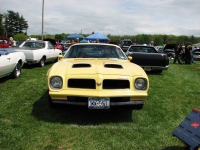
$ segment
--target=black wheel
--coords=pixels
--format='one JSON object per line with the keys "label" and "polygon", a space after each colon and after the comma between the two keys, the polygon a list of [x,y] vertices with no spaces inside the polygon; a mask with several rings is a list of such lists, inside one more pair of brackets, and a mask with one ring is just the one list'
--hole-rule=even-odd
{"label": "black wheel", "polygon": [[21,73],[21,64],[18,62],[15,67],[12,73],[12,77],[15,78],[16,78],[20,77]]}
{"label": "black wheel", "polygon": [[160,73],[158,74],[162,73],[163,70],[156,70],[156,73]]}
{"label": "black wheel", "polygon": [[140,105],[136,105],[136,110],[141,110],[143,108],[144,104],[138,104]]}
{"label": "black wheel", "polygon": [[58,62],[59,60],[59,58],[57,57],[54,62]]}
{"label": "black wheel", "polygon": [[48,100],[50,108],[56,108],[57,106],[57,104],[53,103],[51,98],[48,94]]}
{"label": "black wheel", "polygon": [[39,66],[42,67],[45,65],[45,61],[44,57],[42,58],[41,59],[39,63]]}
{"label": "black wheel", "polygon": [[136,110],[141,110],[143,108],[144,104],[137,104],[139,105],[128,106],[129,109]]}

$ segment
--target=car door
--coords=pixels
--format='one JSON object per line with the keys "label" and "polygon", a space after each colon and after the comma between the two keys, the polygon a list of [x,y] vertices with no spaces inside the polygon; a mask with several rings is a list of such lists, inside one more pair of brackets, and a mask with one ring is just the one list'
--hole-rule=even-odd
{"label": "car door", "polygon": [[0,57],[0,76],[4,76],[2,75],[7,74],[11,72],[12,72],[15,66],[14,62],[12,61],[14,61],[12,57],[12,56],[11,52],[10,54],[2,55]]}

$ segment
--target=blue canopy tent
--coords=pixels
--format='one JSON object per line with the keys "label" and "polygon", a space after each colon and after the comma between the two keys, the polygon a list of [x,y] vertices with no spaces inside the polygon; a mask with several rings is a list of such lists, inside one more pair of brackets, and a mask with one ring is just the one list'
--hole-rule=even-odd
{"label": "blue canopy tent", "polygon": [[92,34],[86,37],[87,40],[93,40],[91,41],[98,40],[101,42],[106,42],[110,40],[110,39],[101,33],[97,32],[97,33]]}
{"label": "blue canopy tent", "polygon": [[76,39],[77,38],[81,39],[85,38],[81,35],[76,33],[72,34],[71,34],[67,36],[66,35],[66,39]]}

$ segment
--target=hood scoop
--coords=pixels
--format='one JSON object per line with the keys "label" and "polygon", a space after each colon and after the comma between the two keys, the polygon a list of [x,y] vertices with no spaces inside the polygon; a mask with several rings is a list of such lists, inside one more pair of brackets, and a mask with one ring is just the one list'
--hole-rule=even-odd
{"label": "hood scoop", "polygon": [[123,69],[123,67],[121,65],[117,64],[105,64],[104,67],[107,68],[112,68]]}
{"label": "hood scoop", "polygon": [[78,64],[73,64],[72,68],[87,68],[91,67],[91,64],[83,63],[76,63]]}

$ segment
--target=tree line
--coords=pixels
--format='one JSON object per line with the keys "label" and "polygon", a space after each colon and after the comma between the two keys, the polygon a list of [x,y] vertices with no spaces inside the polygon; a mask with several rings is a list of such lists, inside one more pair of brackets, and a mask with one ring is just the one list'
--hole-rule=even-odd
{"label": "tree line", "polygon": [[[200,37],[182,35],[178,36],[170,34],[171,35],[161,34],[153,34],[155,35],[148,34],[128,35],[114,35],[108,34],[107,37],[111,40],[109,41],[114,43],[119,44],[120,40],[126,39],[130,39],[131,40],[135,43],[144,44],[149,44],[152,40],[154,43],[154,45],[162,45],[172,43],[178,43],[184,45],[188,44],[190,42],[195,43],[199,43],[200,41]],[[20,13],[9,10],[4,14],[0,14],[0,36],[7,37],[13,37],[15,41],[16,40],[18,41],[22,41],[26,39],[30,36],[34,38],[42,39],[42,35],[27,35],[27,29],[29,28],[28,21],[26,21],[22,15],[18,15]],[[45,33],[44,38],[51,38],[56,40],[60,42],[61,41],[65,40],[65,37],[69,35],[68,33],[62,33],[60,34],[56,34],[54,35],[50,34],[46,34]],[[80,33],[82,36],[86,37],[92,34],[85,34]]]}

